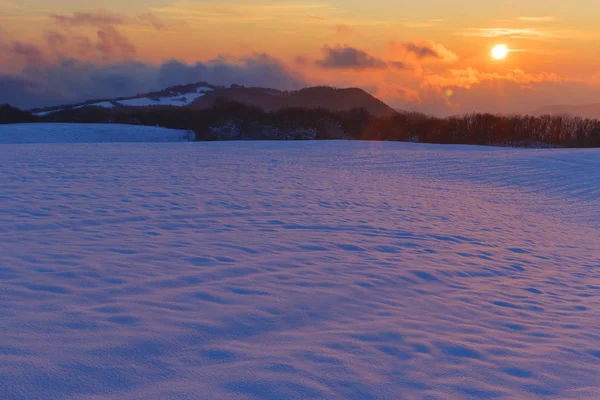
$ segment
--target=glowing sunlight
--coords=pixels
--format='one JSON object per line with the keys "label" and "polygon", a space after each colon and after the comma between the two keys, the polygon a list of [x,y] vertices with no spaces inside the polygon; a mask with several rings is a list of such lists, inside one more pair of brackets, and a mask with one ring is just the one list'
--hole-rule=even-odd
{"label": "glowing sunlight", "polygon": [[500,44],[502,45],[498,45],[493,48],[491,53],[493,58],[497,60],[501,60],[505,59],[510,51],[508,47],[506,45]]}

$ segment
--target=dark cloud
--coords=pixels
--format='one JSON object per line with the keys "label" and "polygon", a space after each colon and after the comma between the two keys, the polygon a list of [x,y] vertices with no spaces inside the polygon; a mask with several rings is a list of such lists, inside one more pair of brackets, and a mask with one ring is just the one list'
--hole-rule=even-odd
{"label": "dark cloud", "polygon": [[392,61],[388,63],[394,68],[398,70],[412,70],[413,68],[412,66],[404,62],[400,61]]}
{"label": "dark cloud", "polygon": [[13,50],[16,54],[24,56],[28,58],[38,59],[42,57],[42,53],[38,47],[32,44],[17,41],[13,41],[12,46]]}
{"label": "dark cloud", "polygon": [[11,104],[24,106],[30,104],[38,104],[51,103],[59,94],[50,92],[49,93],[48,89],[32,81],[19,77],[0,74],[0,104]]}
{"label": "dark cloud", "polygon": [[67,36],[57,31],[47,31],[45,32],[44,33],[44,38],[46,42],[51,49],[56,49],[67,44],[68,41]]}
{"label": "dark cloud", "polygon": [[309,60],[307,57],[299,55],[294,58],[295,65],[296,64],[300,66],[307,66],[305,65],[309,64]]}
{"label": "dark cloud", "polygon": [[11,45],[11,49],[13,54],[24,59],[26,64],[25,67],[28,68],[36,68],[45,64],[45,60],[40,49],[35,45],[18,41],[13,41]]}
{"label": "dark cloud", "polygon": [[419,45],[415,43],[409,42],[404,44],[405,48],[406,48],[407,52],[414,54],[418,59],[422,59],[430,57],[431,58],[441,58],[441,55],[437,53],[434,49],[430,47],[427,44]]}
{"label": "dark cloud", "polygon": [[33,68],[24,69],[20,76],[0,76],[0,103],[8,103],[25,109],[79,102],[89,100],[133,96],[138,94],[162,89],[169,86],[204,81],[217,85],[227,86],[233,83],[249,86],[259,86],[283,89],[298,89],[306,86],[306,82],[299,76],[288,69],[279,61],[265,54],[240,59],[221,58],[205,63],[188,64],[174,59],[160,65],[156,65],[130,61],[126,61],[105,65],[100,65],[75,59],[64,59]]}
{"label": "dark cloud", "polygon": [[329,47],[327,46],[323,48],[324,55],[325,55],[324,59],[316,61],[317,65],[327,69],[352,69],[356,70],[373,69],[386,69],[387,65],[385,61],[370,55],[364,51],[348,46],[343,46]]}
{"label": "dark cloud", "polygon": [[437,60],[445,62],[454,62],[458,60],[458,56],[441,44],[431,41],[423,40],[421,41],[412,41],[400,43],[394,42],[391,43],[392,48],[398,47],[403,48],[405,53],[412,55],[419,61],[429,59]]}
{"label": "dark cloud", "polygon": [[297,74],[288,69],[284,64],[266,54],[260,54],[240,59],[232,59],[220,58],[206,63],[186,64],[177,60],[168,61],[160,67],[158,77],[159,86],[171,86],[191,82],[206,81],[216,85],[228,85],[232,83],[248,86],[258,86],[285,89],[297,89],[305,86],[306,82]]}

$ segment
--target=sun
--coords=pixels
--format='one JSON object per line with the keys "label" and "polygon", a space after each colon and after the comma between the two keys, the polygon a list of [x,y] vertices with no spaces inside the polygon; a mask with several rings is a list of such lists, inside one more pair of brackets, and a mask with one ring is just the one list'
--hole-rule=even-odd
{"label": "sun", "polygon": [[501,44],[496,46],[492,49],[492,57],[497,60],[500,60],[505,59],[508,54],[510,50],[509,49],[506,45]]}

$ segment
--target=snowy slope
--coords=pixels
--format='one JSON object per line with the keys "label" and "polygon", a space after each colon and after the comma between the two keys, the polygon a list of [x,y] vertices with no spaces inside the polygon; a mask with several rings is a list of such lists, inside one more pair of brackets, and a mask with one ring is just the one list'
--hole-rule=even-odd
{"label": "snowy slope", "polygon": [[225,142],[189,144],[116,144],[0,145],[0,399],[538,399],[599,399],[600,391],[600,152],[593,150],[533,150],[354,142]]}
{"label": "snowy slope", "polygon": [[188,142],[192,138],[191,133],[183,131],[154,127],[113,124],[89,124],[67,123],[33,123],[29,124],[0,125],[0,144],[45,143],[84,143],[117,142]]}
{"label": "snowy slope", "polygon": [[197,88],[197,93],[179,94],[173,96],[153,98],[146,98],[146,97],[123,100],[119,100],[117,103],[124,106],[140,107],[151,106],[172,106],[181,107],[189,105],[199,98],[205,95],[206,92],[214,90],[212,88]]}
{"label": "snowy slope", "polygon": [[213,91],[214,89],[208,87],[198,86],[193,93],[178,93],[172,96],[154,97],[137,97],[120,100],[105,101],[88,104],[83,104],[78,106],[55,109],[47,111],[41,111],[33,113],[33,115],[40,117],[46,116],[51,114],[69,109],[79,109],[85,107],[97,107],[113,109],[116,105],[114,104],[131,107],[167,106],[182,107],[187,106],[193,103],[193,102],[207,93]]}
{"label": "snowy slope", "polygon": [[88,106],[106,108],[114,108],[115,106],[111,102],[107,101],[103,102],[95,103],[87,105]]}

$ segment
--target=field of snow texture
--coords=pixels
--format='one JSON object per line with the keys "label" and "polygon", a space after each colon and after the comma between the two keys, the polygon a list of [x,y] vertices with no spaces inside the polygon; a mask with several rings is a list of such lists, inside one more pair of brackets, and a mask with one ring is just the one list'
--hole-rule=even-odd
{"label": "field of snow texture", "polygon": [[193,139],[193,133],[184,131],[155,127],[115,124],[91,124],[69,123],[28,123],[24,124],[12,124],[0,125],[0,144],[22,144],[45,143],[79,143],[152,142],[187,142]]}
{"label": "field of snow texture", "polygon": [[363,142],[225,142],[215,143],[0,145],[0,399],[456,399],[599,399],[600,391],[600,152],[593,150],[533,150]]}

